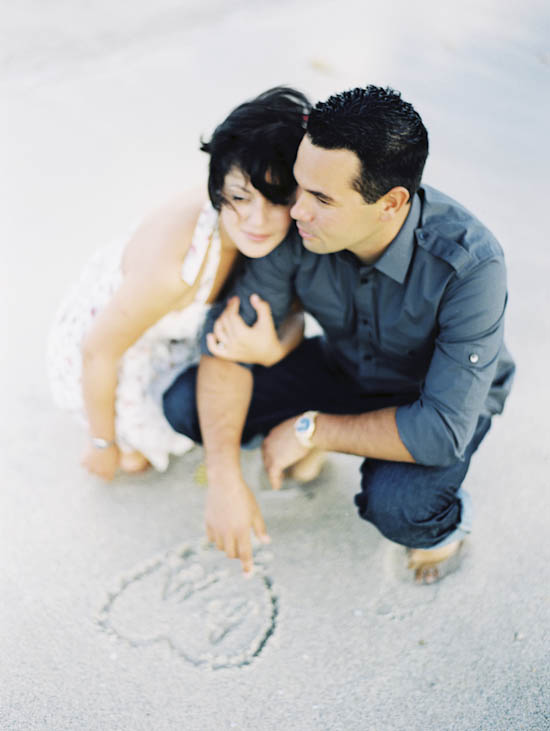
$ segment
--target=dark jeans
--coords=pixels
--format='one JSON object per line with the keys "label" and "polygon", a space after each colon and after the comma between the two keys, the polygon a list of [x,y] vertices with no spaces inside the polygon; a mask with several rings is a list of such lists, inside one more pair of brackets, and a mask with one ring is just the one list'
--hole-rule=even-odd
{"label": "dark jeans", "polygon": [[[443,545],[464,535],[470,530],[469,499],[460,488],[468,469],[471,457],[490,427],[490,417],[481,416],[475,434],[462,460],[445,467],[435,467],[365,458],[361,468],[361,492],[354,498],[361,518],[373,523],[388,539],[410,547],[429,548]],[[289,356],[271,368],[254,367],[254,389],[243,433],[243,444],[259,434],[265,436],[276,424],[310,409],[336,414],[362,413],[390,406],[408,403],[415,399],[415,394],[386,394],[374,396],[365,392],[326,357],[320,338],[307,339]],[[201,443],[195,392],[197,367],[192,367],[181,374],[162,396],[165,416],[174,429]]]}

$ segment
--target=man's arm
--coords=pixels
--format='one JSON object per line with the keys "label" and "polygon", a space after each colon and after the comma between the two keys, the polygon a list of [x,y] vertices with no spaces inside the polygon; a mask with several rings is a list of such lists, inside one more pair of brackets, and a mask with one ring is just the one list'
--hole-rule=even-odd
{"label": "man's arm", "polygon": [[484,410],[490,388],[495,376],[503,344],[504,317],[507,299],[505,265],[500,256],[482,262],[451,282],[439,307],[438,320],[438,333],[429,368],[424,381],[420,398],[410,404],[398,407],[396,414],[396,421],[401,438],[418,463],[442,467],[461,459],[474,434],[480,413]]}
{"label": "man's arm", "polygon": [[[501,348],[506,297],[506,277],[502,259],[492,259],[474,268],[468,276],[454,281],[441,305],[439,315],[439,331],[431,361],[419,398],[409,405],[388,408],[355,416],[319,414],[311,444],[323,450],[349,453],[378,459],[444,466],[460,458],[473,435],[479,415],[482,410],[494,376]],[[301,459],[309,451],[294,437],[294,419],[289,419],[273,429],[264,441],[264,459],[273,487],[279,488],[284,469]]]}
{"label": "man's arm", "polygon": [[[396,407],[391,407],[357,415],[346,415],[318,414],[314,433],[311,439],[311,447],[326,451],[333,451],[386,460],[414,463],[414,459],[401,440],[396,423]],[[284,470],[304,457],[310,451],[300,443],[295,436],[294,427],[295,417],[281,423],[271,431],[264,441],[263,446],[264,463],[273,489],[280,489]]]}
{"label": "man's arm", "polygon": [[358,415],[341,415],[319,414],[316,421],[316,428],[312,441],[313,446],[325,451],[335,451],[390,461],[397,461],[415,463],[414,459],[401,440],[397,427],[395,415],[397,407],[390,407]]}
{"label": "man's arm", "polygon": [[[261,514],[253,495],[243,478],[240,463],[241,437],[252,393],[253,379],[249,368],[209,355],[207,337],[213,330],[215,321],[224,308],[226,303],[220,303],[212,308],[203,331],[202,347],[203,353],[198,373],[197,396],[200,426],[205,449],[209,489],[206,504],[206,525],[209,538],[230,557],[239,557],[246,572],[252,568],[252,554],[250,540],[251,528],[264,543],[269,541]],[[292,280],[301,249],[301,244],[295,232],[291,231],[289,238],[266,257],[247,261],[244,270],[228,293],[228,297],[239,297],[240,313],[247,326],[256,320],[256,312],[250,301],[250,295],[256,294],[270,305],[275,325],[279,325],[290,308],[294,297]]]}
{"label": "man's arm", "polygon": [[252,373],[238,364],[203,355],[199,366],[197,386],[197,397],[200,423],[205,451],[209,486],[207,494],[205,518],[208,538],[231,558],[240,558],[245,572],[252,570],[252,553],[250,535],[251,528],[262,542],[269,542],[263,519],[252,492],[243,479],[240,464],[240,452],[241,436],[252,393]]}

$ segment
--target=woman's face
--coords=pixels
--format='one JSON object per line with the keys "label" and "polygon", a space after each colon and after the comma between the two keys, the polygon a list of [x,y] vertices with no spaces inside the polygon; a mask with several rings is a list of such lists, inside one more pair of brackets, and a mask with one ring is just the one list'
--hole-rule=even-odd
{"label": "woman's face", "polygon": [[223,204],[220,213],[220,225],[223,231],[243,254],[251,258],[258,258],[268,254],[285,238],[291,222],[290,211],[291,205],[276,205],[264,197],[250,182],[238,168],[233,168],[226,175],[223,192],[228,204]]}

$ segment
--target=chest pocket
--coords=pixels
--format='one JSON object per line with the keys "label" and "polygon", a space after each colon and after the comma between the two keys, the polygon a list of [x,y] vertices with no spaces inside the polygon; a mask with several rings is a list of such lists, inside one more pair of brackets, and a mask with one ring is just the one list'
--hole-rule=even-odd
{"label": "chest pocket", "polygon": [[373,345],[378,352],[379,357],[386,361],[390,368],[421,380],[426,374],[432,357],[437,330],[437,324],[434,320],[433,310],[419,308],[412,312],[410,308],[402,307],[385,312],[386,316],[381,318],[376,336],[377,340]]}
{"label": "chest pocket", "polygon": [[324,257],[317,257],[311,266],[302,268],[296,280],[296,291],[306,311],[310,312],[318,321],[328,336],[336,339],[353,336],[355,328],[355,319],[352,287],[346,271],[336,267],[326,266],[330,261],[323,261]]}

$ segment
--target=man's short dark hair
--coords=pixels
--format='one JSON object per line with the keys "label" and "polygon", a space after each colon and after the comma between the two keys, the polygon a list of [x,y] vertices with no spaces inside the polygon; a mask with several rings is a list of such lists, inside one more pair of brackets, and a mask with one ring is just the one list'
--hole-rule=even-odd
{"label": "man's short dark hair", "polygon": [[412,197],[418,189],[428,152],[428,134],[420,117],[411,104],[402,100],[400,93],[388,87],[384,88],[371,85],[362,88],[357,88],[331,96],[327,101],[317,103],[310,114],[306,132],[314,145],[327,149],[347,149],[356,154],[361,164],[361,171],[353,185],[367,203],[374,203],[395,186],[404,186]]}
{"label": "man's short dark hair", "polygon": [[201,141],[201,150],[210,154],[208,189],[210,199],[215,209],[219,211],[226,201],[222,192],[226,174],[234,167],[239,169],[257,190],[273,203],[285,205],[291,202],[297,184],[292,172],[298,147],[304,135],[307,118],[311,105],[306,96],[293,88],[280,86],[268,90],[255,98],[238,106],[215,130],[209,142]]}

